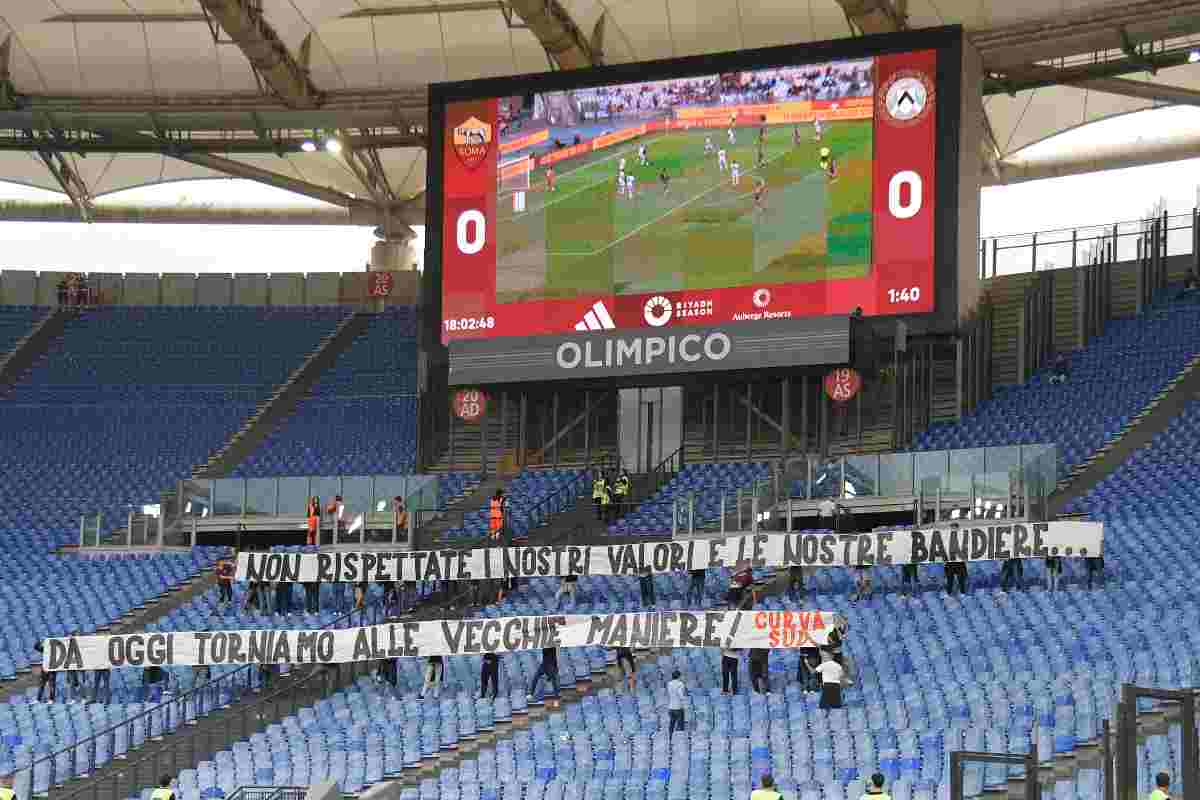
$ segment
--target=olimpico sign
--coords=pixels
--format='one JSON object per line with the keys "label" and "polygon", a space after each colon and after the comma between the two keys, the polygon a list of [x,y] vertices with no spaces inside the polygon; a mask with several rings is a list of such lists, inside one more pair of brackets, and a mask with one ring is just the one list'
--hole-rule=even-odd
{"label": "olimpico sign", "polygon": [[705,335],[691,334],[680,336],[653,336],[591,340],[580,343],[570,341],[561,343],[556,349],[556,361],[559,368],[565,370],[630,366],[669,365],[679,363],[692,364],[703,361],[720,362],[729,356],[733,348],[730,336],[716,330]]}

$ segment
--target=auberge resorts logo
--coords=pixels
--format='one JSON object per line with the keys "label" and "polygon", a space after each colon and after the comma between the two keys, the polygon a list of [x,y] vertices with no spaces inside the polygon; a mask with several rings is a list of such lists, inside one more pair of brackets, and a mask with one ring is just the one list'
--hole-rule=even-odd
{"label": "auberge resorts logo", "polygon": [[452,129],[452,145],[460,161],[469,169],[475,169],[483,162],[487,155],[493,139],[493,129],[491,124],[472,116]]}

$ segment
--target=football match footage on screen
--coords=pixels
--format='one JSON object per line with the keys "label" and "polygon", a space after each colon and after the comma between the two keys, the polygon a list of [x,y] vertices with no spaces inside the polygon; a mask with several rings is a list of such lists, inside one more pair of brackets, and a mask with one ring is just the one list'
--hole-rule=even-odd
{"label": "football match footage on screen", "polygon": [[847,313],[859,308],[871,315],[925,312],[934,309],[935,49],[908,53],[447,103],[444,135],[443,338],[447,340],[745,322]]}

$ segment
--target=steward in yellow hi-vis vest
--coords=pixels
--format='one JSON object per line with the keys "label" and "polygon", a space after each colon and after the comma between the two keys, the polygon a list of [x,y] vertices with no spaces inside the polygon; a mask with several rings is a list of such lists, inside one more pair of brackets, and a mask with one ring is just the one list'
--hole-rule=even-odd
{"label": "steward in yellow hi-vis vest", "polygon": [[159,787],[154,790],[151,795],[151,800],[175,800],[176,795],[170,787],[171,780],[171,776],[162,776]]}
{"label": "steward in yellow hi-vis vest", "polygon": [[602,474],[593,479],[592,497],[596,513],[597,519],[603,519],[604,512],[605,498],[608,492],[606,481]]}

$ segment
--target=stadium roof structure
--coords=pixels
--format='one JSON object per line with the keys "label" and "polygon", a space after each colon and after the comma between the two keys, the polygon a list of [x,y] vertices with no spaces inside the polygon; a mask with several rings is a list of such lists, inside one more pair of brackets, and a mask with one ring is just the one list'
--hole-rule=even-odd
{"label": "stadium roof structure", "polygon": [[[234,176],[260,181],[328,202],[337,221],[382,225],[389,237],[424,219],[426,85],[431,82],[643,60],[961,23],[984,61],[987,128],[980,166],[993,184],[1192,156],[1200,131],[1039,158],[1022,157],[1023,148],[1072,128],[1117,115],[1164,105],[1200,105],[1200,64],[1190,62],[1200,44],[1200,0],[577,0],[0,0],[0,178],[60,192],[80,219],[100,219],[94,200],[121,189],[166,181]],[[62,214],[6,208],[0,218],[60,218]],[[306,141],[334,139],[343,145],[339,152],[304,150]]]}

